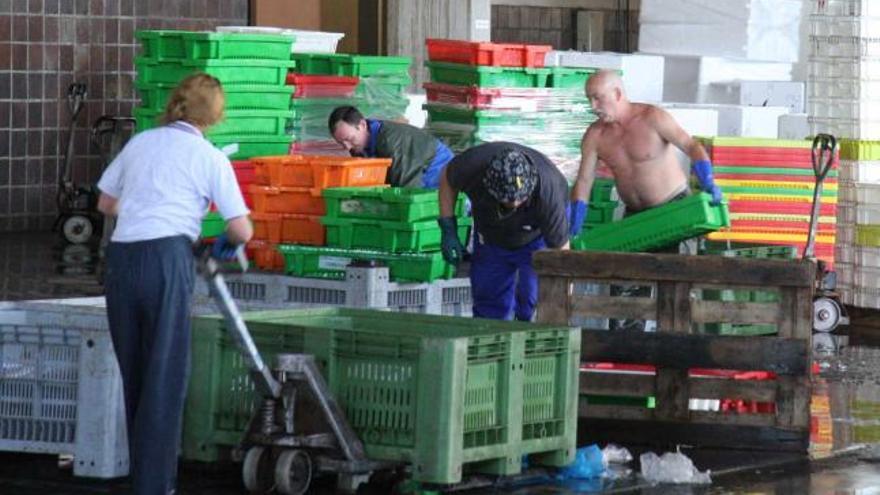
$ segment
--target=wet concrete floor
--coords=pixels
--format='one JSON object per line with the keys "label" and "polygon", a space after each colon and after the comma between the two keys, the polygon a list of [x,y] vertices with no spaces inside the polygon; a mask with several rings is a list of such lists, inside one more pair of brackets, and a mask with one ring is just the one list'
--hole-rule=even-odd
{"label": "wet concrete floor", "polygon": [[[560,483],[552,481],[474,490],[467,493],[562,494],[599,493],[681,494],[791,494],[880,495],[880,312],[861,311],[854,314],[853,324],[844,334],[823,336],[814,340],[814,356],[822,371],[814,385],[813,420],[816,426],[811,445],[811,459],[795,456],[748,452],[684,450],[701,470],[712,469],[712,485],[700,487],[662,485],[651,488],[635,474],[613,479]],[[103,292],[96,278],[97,257],[94,248],[64,245],[53,234],[0,234],[0,301],[74,297],[99,295]],[[0,494],[43,495],[115,494],[127,492],[126,480],[98,481],[73,477],[71,469],[55,456],[0,452]],[[219,465],[182,464],[179,495],[228,495],[245,493],[241,485],[239,465]],[[311,493],[330,493],[329,483],[317,484]]]}

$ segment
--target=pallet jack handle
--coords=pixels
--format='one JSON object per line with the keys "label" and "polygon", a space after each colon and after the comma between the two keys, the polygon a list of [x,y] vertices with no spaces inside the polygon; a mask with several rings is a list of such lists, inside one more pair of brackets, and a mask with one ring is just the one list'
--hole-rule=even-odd
{"label": "pallet jack handle", "polygon": [[834,164],[837,148],[837,141],[833,135],[820,133],[815,136],[812,143],[811,152],[812,163],[815,180],[810,221],[806,245],[803,252],[803,259],[809,259],[814,258],[815,240],[818,225],[823,183]]}
{"label": "pallet jack handle", "polygon": [[[277,399],[281,397],[281,385],[273,376],[271,371],[261,357],[233,298],[229,291],[222,274],[217,260],[210,256],[210,246],[200,242],[194,250],[201,274],[207,282],[211,295],[224,317],[228,331],[242,354],[251,374],[258,392],[265,396]],[[242,245],[236,252],[237,260],[244,272],[248,267],[248,261]]]}

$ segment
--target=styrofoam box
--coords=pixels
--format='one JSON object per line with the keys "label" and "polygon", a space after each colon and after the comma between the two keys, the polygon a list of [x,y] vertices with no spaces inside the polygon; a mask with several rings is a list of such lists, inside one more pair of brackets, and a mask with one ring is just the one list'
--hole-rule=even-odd
{"label": "styrofoam box", "polygon": [[423,107],[427,100],[425,94],[406,94],[409,103],[405,113],[405,117],[410,125],[420,128],[423,128],[427,119],[427,112]]}
{"label": "styrofoam box", "polygon": [[717,136],[755,137],[776,139],[778,134],[778,122],[779,116],[788,113],[788,107],[757,107],[737,105],[703,104],[676,104],[674,106],[705,108],[715,109],[718,113],[718,123]]}
{"label": "styrofoam box", "polygon": [[811,56],[818,57],[876,57],[880,56],[880,38],[847,37],[841,36],[821,36],[811,35],[809,40],[811,49]]}
{"label": "styrofoam box", "polygon": [[876,36],[880,31],[880,18],[877,17],[849,16],[810,15],[811,34],[815,36],[869,37]]}
{"label": "styrofoam box", "polygon": [[872,184],[880,184],[880,161],[863,161],[841,160],[839,167],[839,179],[842,181],[848,181],[853,183]]}
{"label": "styrofoam box", "polygon": [[694,24],[640,23],[638,51],[651,53],[742,58],[752,60],[787,62],[793,63],[798,61],[800,39],[799,26],[799,2],[788,24],[772,25],[750,24],[745,25],[725,24]]}
{"label": "styrofoam box", "polygon": [[835,118],[821,117],[810,115],[808,119],[810,123],[811,134],[820,133],[826,133],[831,134],[838,138],[844,138],[868,140],[880,140],[880,121],[873,121],[853,119]]}
{"label": "styrofoam box", "polygon": [[792,81],[792,63],[766,62],[710,57],[666,55],[664,64],[663,101],[692,103],[705,101],[703,94],[708,91],[710,84],[720,82],[755,80],[762,81]]}
{"label": "styrofoam box", "polygon": [[809,74],[811,78],[824,78],[873,81],[880,80],[880,58],[858,57],[826,57],[812,56],[809,60]]}
{"label": "styrofoam box", "polygon": [[812,13],[828,16],[880,16],[880,4],[874,0],[823,0],[821,1],[815,1],[811,2],[813,6]]}
{"label": "styrofoam box", "polygon": [[[718,135],[718,114],[717,110],[710,108],[694,108],[674,107],[669,104],[662,104],[663,107],[687,133],[693,136],[714,136]],[[675,152],[683,171],[689,174],[691,164],[691,160],[687,155],[677,148],[674,148]]]}
{"label": "styrofoam box", "polygon": [[335,53],[337,48],[338,43],[345,35],[341,33],[268,27],[256,26],[220,26],[215,29],[219,32],[255,33],[264,34],[268,33],[277,34],[290,34],[295,36],[295,40],[292,46],[291,51],[295,53]]}
{"label": "styrofoam box", "polygon": [[780,115],[778,119],[778,139],[791,140],[797,140],[804,139],[810,135],[810,128],[807,114],[803,113],[790,114]]}
{"label": "styrofoam box", "polygon": [[788,107],[790,113],[803,113],[805,108],[805,83],[793,81],[732,81],[711,83],[706,93],[701,96],[704,103],[718,103],[753,106],[779,106]]}
{"label": "styrofoam box", "polygon": [[686,22],[708,24],[736,24],[748,22],[761,23],[781,22],[773,14],[779,12],[780,4],[792,4],[782,7],[786,13],[792,12],[799,13],[800,9],[800,0],[642,0],[640,8],[640,22],[675,23]]}
{"label": "styrofoam box", "polygon": [[663,101],[663,87],[664,57],[657,55],[604,52],[551,51],[545,57],[545,66],[584,67],[607,68],[622,71],[625,89],[629,98],[634,101],[655,102]]}
{"label": "styrofoam box", "polygon": [[811,77],[808,85],[810,89],[808,93],[810,98],[840,98],[854,100],[874,100],[875,104],[880,105],[880,79],[867,80],[863,79]]}

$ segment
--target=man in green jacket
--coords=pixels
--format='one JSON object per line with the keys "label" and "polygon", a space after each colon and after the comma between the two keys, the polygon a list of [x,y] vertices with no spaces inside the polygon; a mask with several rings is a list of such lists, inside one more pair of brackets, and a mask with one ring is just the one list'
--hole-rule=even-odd
{"label": "man in green jacket", "polygon": [[428,132],[410,125],[391,121],[368,119],[354,106],[342,106],[333,110],[328,120],[329,130],[335,141],[346,148],[354,156],[392,158],[392,163],[385,182],[394,187],[416,187],[439,188],[441,172],[454,155],[448,147]]}

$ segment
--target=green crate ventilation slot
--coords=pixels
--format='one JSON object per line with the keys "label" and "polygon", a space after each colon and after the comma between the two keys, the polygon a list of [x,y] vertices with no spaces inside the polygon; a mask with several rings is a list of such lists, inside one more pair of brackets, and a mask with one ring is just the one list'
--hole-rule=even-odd
{"label": "green crate ventilation slot", "polygon": [[[359,334],[352,332],[338,332],[335,339],[337,366],[340,376],[336,376],[339,401],[352,427],[364,443],[397,447],[414,447],[415,441],[417,368],[419,353],[419,344],[417,339],[386,337],[373,334]],[[386,358],[385,362],[377,363],[375,357]]]}
{"label": "green crate ventilation slot", "polygon": [[532,333],[526,341],[525,354],[525,369],[523,393],[523,423],[522,440],[529,440],[557,436],[564,433],[564,420],[562,416],[564,408],[564,396],[558,395],[563,391],[556,389],[566,372],[559,368],[559,358],[568,351],[568,336],[560,332],[550,332],[548,333]]}
{"label": "green crate ventilation slot", "polygon": [[507,424],[501,424],[502,412],[507,408],[507,400],[499,400],[499,394],[505,393],[506,387],[501,378],[507,374],[500,372],[499,366],[512,366],[508,359],[510,344],[509,335],[496,335],[485,337],[476,337],[469,339],[467,357],[468,364],[464,398],[463,425],[463,449],[473,448],[499,444],[507,442],[508,436]]}

